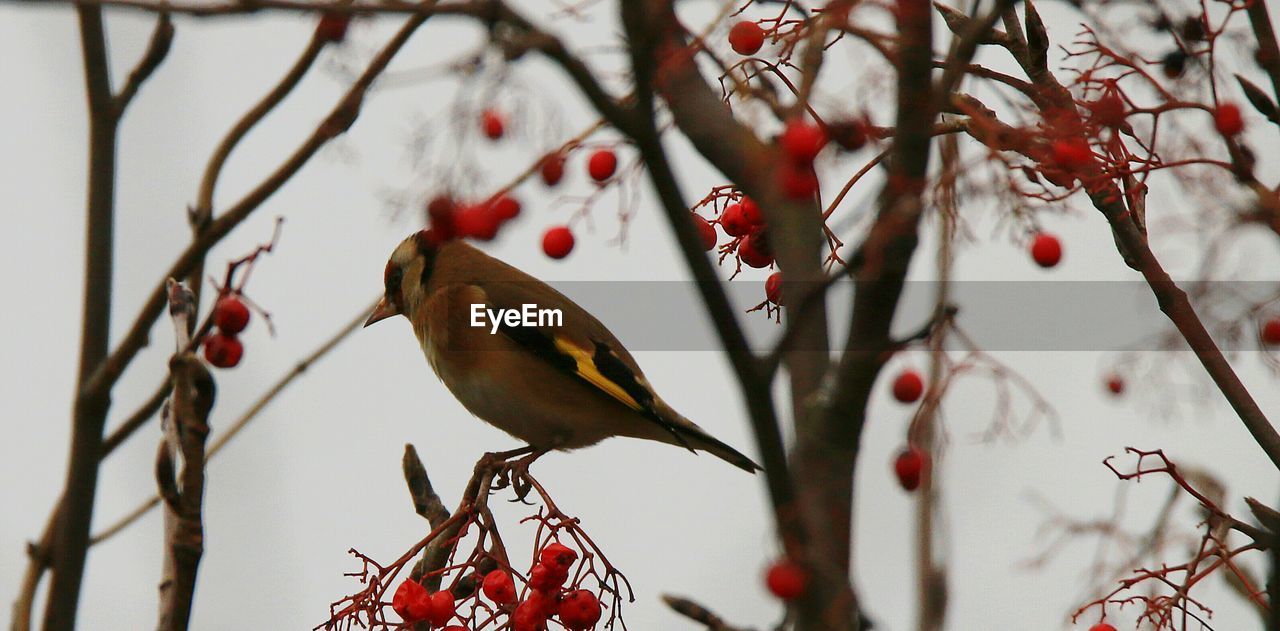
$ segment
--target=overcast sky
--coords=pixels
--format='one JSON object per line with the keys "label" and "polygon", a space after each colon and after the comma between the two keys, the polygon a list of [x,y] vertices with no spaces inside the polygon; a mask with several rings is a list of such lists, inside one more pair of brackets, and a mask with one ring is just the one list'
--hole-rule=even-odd
{"label": "overcast sky", "polygon": [[[404,320],[394,320],[356,334],[285,393],[208,467],[205,553],[192,623],[195,629],[309,629],[327,618],[328,604],[358,587],[342,573],[359,569],[347,548],[391,560],[426,533],[406,494],[399,463],[404,442],[415,443],[446,503],[453,505],[479,453],[518,446],[514,440],[472,418],[432,375]],[[1274,470],[1185,353],[1143,353],[1143,366],[1170,370],[1175,387],[1140,373],[1123,401],[1106,397],[1100,382],[1117,353],[1031,350],[994,353],[1028,378],[1057,409],[1059,424],[1041,423],[1017,439],[979,440],[995,413],[991,380],[963,379],[945,400],[947,455],[940,468],[951,584],[949,629],[1056,629],[1082,601],[1095,541],[1081,538],[1039,570],[1024,567],[1050,540],[1038,530],[1053,518],[1029,498],[1038,496],[1080,521],[1109,516],[1120,484],[1100,463],[1128,446],[1164,448],[1182,464],[1206,468],[1227,482],[1230,510],[1244,515],[1243,496],[1275,499],[1280,493]],[[273,314],[275,338],[256,320],[245,335],[246,355],[240,368],[218,372],[219,396],[212,422],[215,434],[235,419],[270,383],[379,294],[387,254],[420,222],[417,205],[452,160],[482,189],[504,182],[554,140],[575,133],[594,120],[551,67],[533,58],[516,66],[510,76],[481,75],[468,84],[473,98],[497,84],[496,103],[518,113],[511,140],[496,148],[470,136],[459,153],[440,132],[459,92],[429,68],[478,41],[476,29],[435,20],[422,29],[392,67],[396,77],[373,95],[350,133],[328,147],[209,256],[213,272],[269,236],[275,216],[287,218],[279,249],[259,266],[248,291]],[[86,124],[76,20],[68,8],[4,5],[0,5],[0,200],[12,228],[0,233],[8,308],[0,311],[0,399],[9,440],[0,441],[0,620],[5,618],[25,565],[24,542],[39,535],[64,479],[80,313]],[[625,613],[632,630],[696,628],[659,604],[659,593],[688,594],[735,623],[764,628],[782,613],[761,586],[760,570],[775,554],[762,479],[665,445],[615,439],[584,451],[546,456],[533,471],[632,580],[638,599]],[[177,20],[172,53],[129,110],[121,129],[113,331],[117,339],[188,236],[185,218],[208,154],[231,123],[283,73],[310,36],[311,18],[268,14],[233,20]],[[541,230],[575,211],[534,183],[519,188],[526,214],[484,249],[545,279],[616,281],[619,296],[629,293],[624,281],[674,281],[688,278],[646,185],[641,184],[624,246],[617,245],[619,196],[611,192],[598,200],[570,258],[554,263],[538,251]],[[889,462],[903,441],[911,409],[891,401],[883,384],[873,400],[859,468],[856,548],[857,586],[878,629],[914,629],[913,503],[892,478]],[[1051,274],[1040,270],[994,221],[992,203],[976,200],[963,207],[977,238],[960,251],[956,277],[967,280],[1136,280],[1117,256],[1102,218],[1084,209],[1042,221],[1066,243],[1065,262]],[[221,210],[277,164],[329,109],[347,82],[345,70],[386,37],[391,23],[362,22],[232,155],[214,204]],[[82,629],[138,629],[154,624],[160,560],[161,516],[155,513],[91,552],[82,602]],[[728,364],[718,351],[667,349],[635,353],[650,380],[669,403],[732,445],[756,453]],[[151,469],[160,429],[153,422],[102,467],[94,530],[109,524],[156,491]],[[172,342],[164,322],[114,393],[112,427],[159,383]],[[108,13],[111,51],[117,82],[144,47],[150,23],[138,14]],[[1200,596],[1215,607],[1215,629],[1261,628],[1250,609],[1214,579]],[[1231,254],[1258,264],[1255,278],[1274,280],[1279,261],[1274,235],[1245,231]],[[1153,237],[1162,256],[1180,257],[1197,243],[1161,232],[1161,214],[1178,209],[1177,192],[1156,189],[1150,202]],[[1253,352],[1233,359],[1265,410],[1277,411],[1275,379]],[[1155,478],[1129,489],[1127,523],[1140,527],[1166,495],[1167,481]],[[693,199],[723,181],[674,140],[687,195]],[[697,301],[648,305],[661,326],[703,327]],[[562,24],[581,48],[610,41],[609,22]],[[499,511],[508,545],[527,546],[533,530],[517,523],[523,509],[503,504]],[[578,159],[570,163],[565,194],[578,198],[590,190]],[[932,274],[932,235],[925,238],[915,277]],[[1076,16],[1050,9],[1045,17],[1074,35]],[[584,303],[602,300],[600,284],[571,285]],[[414,165],[414,138],[425,138],[434,161]],[[888,369],[927,365],[923,354],[907,353]],[[1184,502],[1174,521],[1187,532],[1197,519]],[[859,162],[848,158],[831,169],[829,187]],[[858,61],[842,52],[835,69]],[[1255,146],[1275,140],[1270,128]]]}

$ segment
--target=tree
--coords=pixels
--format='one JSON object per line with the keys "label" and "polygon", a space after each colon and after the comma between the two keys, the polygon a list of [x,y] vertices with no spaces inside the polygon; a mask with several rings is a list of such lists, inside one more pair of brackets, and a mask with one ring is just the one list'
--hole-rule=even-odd
{"label": "tree", "polygon": [[[894,465],[903,487],[918,494],[919,628],[942,628],[948,597],[948,570],[932,544],[938,524],[939,407],[956,376],[977,369],[1028,394],[1037,410],[1048,407],[1033,387],[982,353],[960,324],[965,308],[948,293],[954,249],[962,239],[966,206],[992,202],[1037,265],[1053,268],[1063,256],[1063,241],[1040,226],[1046,213],[1067,207],[1092,207],[1108,222],[1120,259],[1141,277],[1182,344],[1191,351],[1261,453],[1280,467],[1280,436],[1222,350],[1222,341],[1252,330],[1253,348],[1280,343],[1273,294],[1254,298],[1221,323],[1203,314],[1226,299],[1213,287],[1190,292],[1173,279],[1148,240],[1147,202],[1161,185],[1188,197],[1196,225],[1224,236],[1201,246],[1206,268],[1237,226],[1257,225],[1280,235],[1280,199],[1267,177],[1263,118],[1279,126],[1280,55],[1266,3],[1260,0],[1134,7],[1112,2],[1073,2],[1063,23],[1047,23],[1036,4],[999,0],[957,7],[921,1],[727,4],[711,16],[658,0],[617,3],[624,79],[615,80],[572,40],[580,30],[553,27],[504,1],[326,4],[281,0],[202,2],[105,1],[77,3],[90,116],[84,323],[67,480],[48,527],[32,551],[13,626],[28,629],[38,583],[51,570],[44,629],[74,626],[101,461],[163,408],[176,432],[158,458],[162,501],[171,520],[172,583],[162,585],[162,628],[185,628],[200,558],[200,496],[212,383],[194,353],[201,346],[212,364],[235,364],[208,316],[195,325],[207,253],[305,166],[318,150],[358,122],[371,90],[412,35],[444,17],[475,21],[487,34],[484,50],[447,67],[462,76],[477,65],[497,63],[515,73],[529,57],[551,60],[601,118],[531,159],[527,169],[506,185],[462,183],[427,214],[434,226],[446,221],[468,239],[490,240],[511,216],[514,187],[535,175],[554,185],[566,159],[586,153],[593,184],[585,209],[612,187],[641,183],[653,189],[740,387],[762,466],[786,579],[772,585],[788,599],[790,629],[864,629],[874,624],[850,564],[860,449],[877,380],[894,355],[914,347],[928,351],[929,374],[901,373],[891,389],[900,402],[921,401]],[[314,35],[287,74],[235,123],[210,158],[190,212],[191,242],[161,277],[120,341],[109,340],[118,127],[123,114],[168,54],[177,19],[216,19],[261,11],[320,13]],[[406,452],[405,476],[433,532],[389,565],[358,553],[367,589],[335,603],[331,623],[397,624],[386,607],[392,578],[421,551],[428,598],[448,578],[452,597],[469,597],[492,571],[520,571],[507,560],[486,503],[491,487],[508,483],[522,499],[534,491],[543,508],[535,548],[546,550],[558,532],[570,539],[614,619],[629,587],[611,564],[585,565],[603,554],[534,477],[482,458],[457,510],[445,511],[415,457]],[[1156,628],[1185,628],[1210,608],[1190,592],[1209,575],[1230,573],[1246,600],[1271,617],[1263,587],[1234,559],[1273,550],[1275,510],[1251,499],[1252,522],[1232,516],[1199,476],[1188,476],[1159,448],[1133,448],[1128,466],[1104,460],[1120,480],[1165,474],[1207,514],[1198,546],[1188,560],[1167,559],[1122,578],[1115,590],[1079,604],[1078,623],[1111,620],[1125,606]],[[249,193],[229,204],[215,202],[216,183],[234,147],[295,88],[326,47],[344,38],[350,18],[371,15],[402,24],[373,54],[312,133]],[[168,379],[111,435],[105,432],[113,387],[144,346],[168,304],[179,340]],[[756,311],[786,314],[777,347],[756,354],[728,296],[723,272],[743,273],[743,266],[779,270]],[[104,5],[156,16],[152,41],[119,88],[112,86],[103,22]],[[892,329],[927,222],[936,227],[940,279],[930,316],[905,335]],[[725,182],[707,191],[688,191],[672,153],[677,138]],[[244,279],[265,247],[231,265],[216,290],[220,299],[249,296]],[[466,120],[493,142],[505,137],[508,113],[489,106]],[[568,256],[575,239],[567,227],[552,227],[542,242],[548,256]],[[671,599],[676,610],[712,628],[733,628],[692,600]],[[874,58],[865,73],[837,73],[837,52],[848,50]],[[838,321],[829,289],[847,280],[854,286],[847,321]],[[469,525],[480,538],[462,567],[448,565]],[[508,611],[489,606],[461,614],[477,624],[501,624]],[[1198,203],[1228,187],[1242,200],[1232,212]],[[267,394],[271,397],[353,328],[359,317]],[[622,138],[624,164],[594,136],[605,126]],[[850,106],[848,84],[869,86],[865,102]],[[850,199],[856,190],[873,200],[861,215]],[[1118,396],[1126,387],[1118,374],[1106,386]],[[570,23],[591,7],[565,8]]]}

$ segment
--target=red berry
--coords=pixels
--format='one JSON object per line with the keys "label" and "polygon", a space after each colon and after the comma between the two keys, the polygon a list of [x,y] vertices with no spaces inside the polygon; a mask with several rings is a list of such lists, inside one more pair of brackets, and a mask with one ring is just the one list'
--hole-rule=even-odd
{"label": "red berry", "polygon": [[758,205],[749,197],[743,196],[740,202],[741,210],[746,221],[754,227],[764,225],[765,221],[762,213]]}
{"label": "red berry", "polygon": [[498,604],[506,604],[516,602],[516,593],[513,579],[509,573],[501,569],[495,569],[486,575],[482,583],[482,590],[486,597]]}
{"label": "red berry", "polygon": [[320,20],[317,25],[316,36],[319,40],[330,42],[341,42],[345,37],[350,21],[351,16],[349,13],[325,12],[322,15]]}
{"label": "red berry", "polygon": [[610,149],[601,149],[594,152],[589,156],[588,163],[588,172],[591,178],[597,182],[604,182],[615,174],[617,166],[617,155]]}
{"label": "red berry", "polygon": [[782,276],[781,272],[775,272],[767,278],[765,285],[765,291],[767,300],[776,305],[782,305],[782,300],[781,292],[782,290]]}
{"label": "red berry", "polygon": [[1263,342],[1269,345],[1280,345],[1280,318],[1273,318],[1265,323],[1262,328],[1261,335]]}
{"label": "red berry", "polygon": [[1165,76],[1170,79],[1174,79],[1182,75],[1185,69],[1188,58],[1187,54],[1180,50],[1175,50],[1166,54],[1161,60],[1162,71]]}
{"label": "red berry", "polygon": [[453,594],[447,590],[443,590],[432,594],[427,598],[428,608],[425,618],[432,626],[441,627],[456,615],[456,606]]}
{"label": "red berry", "polygon": [[1214,121],[1215,127],[1219,133],[1225,136],[1234,136],[1240,134],[1244,128],[1244,123],[1241,111],[1239,107],[1233,103],[1223,103],[1217,107],[1214,113]]}
{"label": "red berry", "polygon": [[1113,374],[1106,379],[1106,387],[1110,393],[1116,396],[1123,394],[1125,387],[1125,382],[1121,376]]}
{"label": "red berry", "polygon": [[1118,94],[1108,93],[1088,105],[1092,115],[1092,120],[1105,127],[1119,127],[1124,124],[1126,115],[1126,104]]}
{"label": "red berry", "polygon": [[908,447],[897,456],[894,465],[895,473],[902,488],[908,491],[914,491],[919,485],[923,474],[927,466],[927,454],[914,447]]}
{"label": "red berry", "polygon": [[787,197],[794,200],[802,200],[811,199],[819,189],[819,181],[816,174],[811,166],[786,163],[776,170],[779,186]]}
{"label": "red berry", "polygon": [[573,234],[567,226],[557,226],[549,229],[543,234],[542,246],[544,253],[548,256],[554,259],[563,259],[572,251],[575,241]]}
{"label": "red berry", "polygon": [[504,194],[494,199],[490,200],[489,205],[491,213],[496,217],[499,222],[504,222],[513,219],[519,215],[522,209],[521,203],[516,199],[508,195]]}
{"label": "red berry", "polygon": [[1089,631],[1117,631],[1113,625],[1106,623],[1099,623],[1091,627]]}
{"label": "red berry", "polygon": [[740,237],[745,236],[751,232],[752,225],[748,217],[741,204],[730,204],[723,212],[719,220],[721,226],[725,233],[733,237]]}
{"label": "red berry", "polygon": [[763,45],[765,36],[764,30],[756,23],[748,20],[743,20],[738,22],[730,29],[728,37],[729,42],[734,51],[741,55],[747,56],[752,55],[759,51]]}
{"label": "red berry", "polygon": [[407,578],[398,588],[393,596],[392,603],[393,610],[406,622],[415,622],[425,619],[429,611],[428,591],[418,582]]}
{"label": "red berry", "polygon": [[562,570],[567,570],[571,567],[578,557],[578,553],[572,549],[558,542],[552,542],[543,548],[539,554],[539,562],[553,568],[558,568]]}
{"label": "red berry", "polygon": [[864,120],[854,120],[835,121],[830,124],[827,130],[831,140],[835,142],[843,149],[847,151],[856,151],[864,147],[868,139],[867,129],[870,124]]}
{"label": "red berry", "polygon": [[503,137],[505,130],[505,117],[498,111],[491,109],[485,109],[481,115],[481,127],[484,134],[489,140],[497,140]]}
{"label": "red berry", "polygon": [[1044,268],[1051,268],[1057,265],[1062,257],[1062,246],[1060,241],[1056,236],[1045,233],[1037,233],[1033,239],[1030,249],[1031,256],[1038,265]]}
{"label": "red berry", "polygon": [[765,579],[766,586],[775,597],[788,601],[796,599],[804,593],[808,578],[807,573],[801,565],[789,559],[782,559],[771,565],[766,572]]}
{"label": "red berry", "polygon": [[530,603],[530,607],[540,612],[544,618],[555,616],[558,603],[555,593],[551,592],[533,589],[528,592],[525,599],[525,603]]}
{"label": "red berry", "polygon": [[205,340],[205,358],[212,365],[219,368],[230,368],[236,366],[241,360],[243,353],[243,346],[236,336],[223,333],[214,333]]}
{"label": "red berry", "polygon": [[600,618],[602,613],[600,602],[594,594],[586,590],[576,590],[565,595],[559,604],[558,613],[561,623],[570,631],[583,631],[593,628]]}
{"label": "red berry", "polygon": [[917,401],[923,393],[924,389],[924,385],[923,380],[919,373],[914,370],[905,370],[896,377],[892,385],[892,394],[897,401],[904,403],[911,403]]}
{"label": "red berry", "polygon": [[1200,41],[1205,41],[1207,37],[1207,24],[1204,20],[1204,15],[1200,16],[1188,16],[1184,21],[1181,28],[1181,34],[1184,39],[1191,42]]}
{"label": "red berry", "polygon": [[529,578],[529,584],[532,589],[550,592],[564,585],[568,578],[568,569],[555,566],[539,563],[530,571]]}
{"label": "red berry", "polygon": [[790,160],[799,165],[811,165],[829,140],[825,131],[817,125],[800,120],[793,120],[788,122],[779,140],[780,145]]}
{"label": "red berry", "polygon": [[225,334],[234,335],[244,330],[250,320],[250,311],[244,303],[234,296],[228,296],[219,300],[214,309],[214,324]]}
{"label": "red berry", "polygon": [[1046,180],[1058,186],[1065,188],[1069,188],[1073,186],[1076,180],[1075,176],[1065,170],[1054,168],[1042,168],[1041,174]]}
{"label": "red berry", "polygon": [[435,237],[441,241],[453,238],[457,232],[454,226],[454,215],[457,209],[454,200],[446,195],[440,195],[431,199],[426,207],[428,222]]}
{"label": "red berry", "polygon": [[773,256],[769,245],[763,231],[757,230],[748,235],[741,243],[738,248],[738,255],[742,262],[753,268],[763,268],[773,264]]}
{"label": "red berry", "polygon": [[541,631],[545,629],[546,621],[549,616],[547,610],[547,597],[539,591],[531,591],[525,600],[517,605],[511,617],[511,626],[514,631]]}
{"label": "red berry", "polygon": [[540,175],[545,185],[550,186],[556,186],[564,177],[566,157],[560,153],[548,154],[543,158],[540,164]]}
{"label": "red berry", "polygon": [[467,627],[460,625],[451,625],[444,628],[440,631],[471,631]]}
{"label": "red berry", "polygon": [[483,241],[491,240],[496,236],[500,223],[499,217],[489,205],[476,205],[461,208],[454,215],[453,221],[457,236],[468,237]]}
{"label": "red berry", "polygon": [[718,238],[714,227],[706,219],[695,213],[692,213],[693,220],[703,246],[706,251],[712,250],[716,245]]}
{"label": "red berry", "polygon": [[1087,167],[1092,157],[1092,152],[1087,142],[1080,138],[1056,140],[1051,146],[1053,161],[1059,166],[1068,170],[1075,170]]}

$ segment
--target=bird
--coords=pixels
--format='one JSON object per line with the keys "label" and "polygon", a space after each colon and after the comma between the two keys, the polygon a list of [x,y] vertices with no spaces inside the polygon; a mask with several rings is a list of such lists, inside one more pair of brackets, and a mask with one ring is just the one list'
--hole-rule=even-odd
{"label": "bird", "polygon": [[[589,446],[611,437],[648,439],[711,454],[751,474],[762,469],[755,462],[675,411],[654,390],[633,357],[609,329],[578,304],[545,283],[459,239],[440,239],[430,227],[408,236],[394,249],[384,271],[384,293],[363,326],[401,315],[408,319],[432,370],[471,414],[527,444],[521,453],[529,453],[526,464],[550,451],[568,451]],[[523,310],[529,304],[540,310],[557,310],[562,317],[512,323],[513,319],[487,316],[476,326],[475,314],[506,313],[498,310]]]}

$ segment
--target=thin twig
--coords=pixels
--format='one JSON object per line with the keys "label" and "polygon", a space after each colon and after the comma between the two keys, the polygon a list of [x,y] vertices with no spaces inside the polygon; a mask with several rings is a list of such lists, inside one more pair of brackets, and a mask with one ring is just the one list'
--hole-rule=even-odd
{"label": "thin twig", "polygon": [[141,86],[155,71],[166,57],[170,49],[174,35],[174,28],[168,13],[161,13],[158,18],[147,47],[134,70],[129,75],[125,84],[114,98],[114,106],[117,117],[121,116],[136,95]]}

